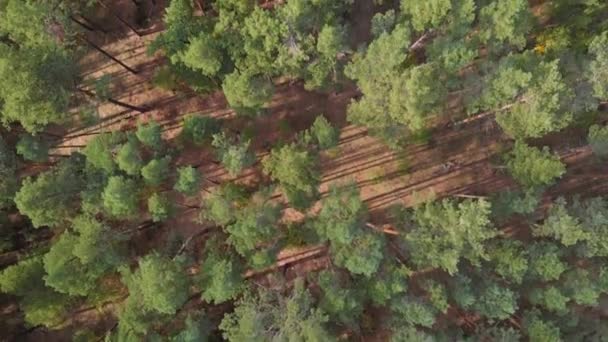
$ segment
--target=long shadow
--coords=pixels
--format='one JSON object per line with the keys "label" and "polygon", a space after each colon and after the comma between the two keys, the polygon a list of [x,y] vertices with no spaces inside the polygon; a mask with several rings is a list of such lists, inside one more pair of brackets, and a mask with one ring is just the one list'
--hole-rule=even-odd
{"label": "long shadow", "polygon": [[[363,163],[356,163],[356,165],[340,171],[341,172],[336,172],[322,178],[322,182],[330,182],[342,178],[346,178],[353,174],[365,171],[392,161],[394,160],[394,155],[386,155],[371,160],[367,160]],[[368,159],[368,156],[362,156],[362,159]]]}
{"label": "long shadow", "polygon": [[[440,184],[462,176],[463,171],[469,168],[486,163],[487,163],[487,158],[483,158],[481,159],[462,166],[452,172],[440,175],[438,173],[414,183],[409,183],[401,187],[394,189],[389,192],[381,194],[365,199],[365,203],[374,203],[374,205],[369,205],[370,208],[376,208],[386,203],[386,197],[400,195],[405,192],[412,192],[422,189],[421,185],[425,183],[424,188],[432,187],[434,185]],[[430,184],[425,184],[434,180],[439,180]],[[388,202],[392,201],[390,197]]]}

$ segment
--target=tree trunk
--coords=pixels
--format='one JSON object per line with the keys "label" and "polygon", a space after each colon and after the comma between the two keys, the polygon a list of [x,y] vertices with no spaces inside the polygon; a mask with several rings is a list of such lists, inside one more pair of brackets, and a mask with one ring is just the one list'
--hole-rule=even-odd
{"label": "tree trunk", "polygon": [[103,28],[92,20],[85,16],[81,14],[80,15],[80,16],[86,23],[87,21],[87,25],[93,28],[98,31],[102,32],[102,33],[106,34],[109,32]]}
{"label": "tree trunk", "polygon": [[77,24],[83,28],[89,31],[95,31],[95,29],[91,26],[90,26],[85,23],[80,21],[73,16],[71,15],[70,14],[69,18],[71,21]]}
{"label": "tree trunk", "polygon": [[101,0],[98,0],[98,2],[101,6],[105,8],[118,20],[126,26],[139,37],[141,37],[141,35],[136,29],[136,28],[129,23],[113,11]]}
{"label": "tree trunk", "polygon": [[[107,101],[116,105],[135,111],[142,113],[149,111],[149,108],[144,107],[140,107],[125,103],[121,101],[113,99],[114,98],[108,98]],[[95,98],[96,98],[96,94],[91,91],[80,88],[78,90],[90,97]]]}
{"label": "tree trunk", "polygon": [[87,146],[85,145],[60,145],[58,146],[53,146],[54,149],[69,148],[83,148]]}
{"label": "tree trunk", "polygon": [[136,75],[138,72],[125,64],[95,44],[85,37],[86,38],[82,38],[85,42],[96,50],[112,60],[130,72]]}

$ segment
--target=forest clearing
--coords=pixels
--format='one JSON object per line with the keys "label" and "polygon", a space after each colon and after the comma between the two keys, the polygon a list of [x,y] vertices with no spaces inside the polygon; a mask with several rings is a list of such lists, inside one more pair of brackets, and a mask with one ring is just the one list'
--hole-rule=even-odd
{"label": "forest clearing", "polygon": [[604,341],[608,334],[608,4],[600,0],[59,0],[0,0],[0,203],[0,341]]}

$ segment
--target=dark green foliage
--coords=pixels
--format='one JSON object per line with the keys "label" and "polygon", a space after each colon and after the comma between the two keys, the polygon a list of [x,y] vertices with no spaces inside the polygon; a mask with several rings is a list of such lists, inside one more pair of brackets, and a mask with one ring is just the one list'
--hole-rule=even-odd
{"label": "dark green foliage", "polygon": [[108,213],[116,218],[125,219],[132,218],[137,215],[139,209],[138,202],[138,187],[135,181],[126,178],[122,176],[114,176],[109,178],[108,182],[103,192],[102,197],[104,206]]}
{"label": "dark green foliage", "polygon": [[193,342],[195,341],[204,342],[208,341],[210,333],[211,328],[208,320],[201,314],[199,315],[188,315],[185,322],[184,327],[179,333],[171,337],[170,340],[172,342]]}
{"label": "dark green foliage", "polygon": [[139,268],[134,272],[127,270],[123,270],[123,279],[129,290],[129,298],[132,298],[141,305],[140,310],[144,311],[154,311],[159,313],[170,314],[174,314],[188,298],[189,288],[189,280],[187,276],[179,262],[160,255],[155,252],[144,257],[139,260]]}
{"label": "dark green foliage", "polygon": [[363,280],[366,287],[367,294],[373,303],[377,305],[386,305],[391,300],[407,291],[407,282],[412,271],[404,266],[393,265],[385,261],[381,267],[381,269],[371,278]]}
{"label": "dark green foliage", "polygon": [[235,298],[244,290],[245,286],[242,276],[243,269],[240,263],[236,258],[229,255],[225,255],[221,249],[215,246],[215,245],[221,242],[218,240],[212,240],[207,243],[207,246],[211,246],[209,251],[205,255],[204,260],[201,266],[201,271],[199,281],[200,285],[203,290],[202,297],[204,300],[218,304]]}
{"label": "dark green foliage", "polygon": [[281,214],[280,207],[269,201],[269,194],[265,191],[253,195],[245,206],[239,208],[233,213],[234,217],[234,222],[226,227],[227,232],[230,234],[229,241],[235,248],[240,255],[247,256],[258,247],[264,244],[271,242],[277,235],[277,224]]}
{"label": "dark green foliage", "polygon": [[527,215],[534,213],[541,199],[542,191],[534,189],[527,189],[524,191],[503,191],[496,195],[492,202],[493,215],[499,219],[505,219],[514,214]]}
{"label": "dark green foliage", "polygon": [[150,121],[146,123],[138,123],[137,127],[136,136],[139,141],[144,145],[149,148],[156,150],[160,149],[163,145],[163,141],[161,128],[159,124],[155,121]]}
{"label": "dark green foliage", "polygon": [[433,280],[428,280],[423,284],[423,288],[427,291],[429,298],[430,303],[436,308],[439,312],[446,313],[449,307],[448,298],[447,292],[445,286],[438,282]]}
{"label": "dark green foliage", "polygon": [[506,280],[517,284],[521,283],[528,269],[528,260],[526,251],[523,244],[519,241],[515,240],[498,240],[496,244],[488,249],[489,253],[490,259],[494,267],[495,272]]}
{"label": "dark green foliage", "polygon": [[534,304],[542,307],[549,311],[562,314],[567,312],[567,305],[569,298],[562,293],[556,286],[550,286],[545,288],[536,288],[531,291],[529,295],[530,297],[530,301]]}
{"label": "dark green foliage", "polygon": [[600,295],[601,285],[595,278],[598,275],[590,274],[589,270],[581,269],[577,269],[569,272],[565,275],[565,280],[563,284],[563,287],[568,297],[572,298],[575,303],[579,305],[592,307],[597,306]]}
{"label": "dark green foliage", "polygon": [[300,148],[296,144],[286,145],[279,148],[274,148],[271,152],[270,156],[262,161],[264,172],[274,180],[278,181],[284,190],[290,202],[294,202],[294,199],[299,199],[298,196],[305,198],[305,200],[296,200],[297,208],[307,208],[311,201],[317,196],[319,179],[318,162],[317,157],[310,152]]}
{"label": "dark green foliage", "polygon": [[186,66],[207,76],[215,76],[220,70],[222,66],[222,60],[224,56],[218,46],[218,42],[208,35],[203,33],[191,38],[188,48],[184,52],[178,55],[181,61]]}
{"label": "dark green foliage", "polygon": [[524,142],[517,141],[506,162],[508,170],[519,183],[526,187],[531,188],[551,185],[566,172],[565,165],[561,163],[559,156],[552,154],[547,147],[540,149],[526,145]]}
{"label": "dark green foliage", "polygon": [[185,166],[177,169],[178,177],[177,175],[177,180],[174,186],[175,190],[180,192],[185,195],[192,196],[198,193],[199,189],[201,185],[202,177],[199,171],[195,168],[191,166]]}
{"label": "dark green foliage", "polygon": [[16,145],[16,150],[17,154],[21,155],[25,159],[30,161],[39,162],[43,162],[48,159],[49,147],[47,143],[43,140],[37,137],[30,135],[22,135]]}
{"label": "dark green foliage", "polygon": [[418,207],[414,210],[412,218],[415,223],[414,227],[405,237],[412,254],[412,260],[420,267],[440,267],[452,274],[457,272],[460,259],[465,258],[474,264],[478,264],[482,260],[487,260],[488,256],[485,250],[484,242],[497,234],[490,225],[490,204],[484,200],[466,200],[460,203],[446,199],[439,202],[428,202]]}
{"label": "dark green foliage", "polygon": [[[64,49],[48,44],[36,46],[12,50],[1,44],[0,49],[0,97],[2,104],[0,115],[2,122],[6,124],[18,122],[29,132],[34,133],[40,131],[47,125],[53,123],[63,123],[67,121],[70,96],[73,89],[77,72],[75,65],[70,55]],[[28,18],[27,22],[31,22],[32,18]],[[15,4],[20,1],[10,1]]]}
{"label": "dark green foliage", "polygon": [[124,171],[131,176],[135,176],[139,175],[140,171],[144,163],[140,151],[140,147],[138,142],[133,138],[131,138],[124,144],[119,148],[116,157],[116,163],[120,169]]}
{"label": "dark green foliage", "polygon": [[608,126],[604,126],[602,127],[598,125],[592,125],[589,129],[587,139],[591,147],[594,154],[598,157],[604,159],[608,156]]}
{"label": "dark green foliage", "polygon": [[44,268],[47,274],[44,278],[46,284],[59,292],[74,296],[85,296],[96,289],[96,280],[104,273],[104,268],[97,265],[95,261],[92,261],[90,266],[82,262],[83,261],[73,254],[75,247],[79,242],[79,238],[71,232],[64,232],[44,257]]}
{"label": "dark green foliage", "polygon": [[437,312],[433,307],[419,298],[409,297],[403,297],[396,300],[393,300],[390,306],[394,314],[396,319],[411,325],[418,325],[429,328],[432,327],[435,322]]}
{"label": "dark green foliage", "polygon": [[203,206],[202,216],[207,219],[212,221],[219,225],[224,226],[234,221],[236,217],[236,209],[247,202],[247,197],[244,189],[233,183],[227,183],[217,188],[215,192],[204,199]]}
{"label": "dark green foliage", "polygon": [[384,33],[388,33],[392,31],[396,23],[396,16],[394,10],[389,10],[384,13],[376,13],[373,18],[372,16],[371,29],[372,34],[374,37],[378,37]]}
{"label": "dark green foliage", "polygon": [[312,297],[300,281],[295,284],[292,294],[285,299],[279,297],[269,291],[261,289],[258,295],[249,294],[238,301],[234,312],[226,315],[219,326],[225,339],[229,341],[259,340],[294,341],[330,341],[332,337],[324,326],[328,319],[320,310],[314,308]]}
{"label": "dark green foliage", "polygon": [[255,155],[249,150],[250,140],[240,141],[227,137],[225,133],[223,132],[214,135],[212,144],[216,149],[218,156],[222,163],[222,164],[228,171],[231,176],[236,176],[245,168],[251,166],[255,161]]}
{"label": "dark green foliage", "polygon": [[421,330],[419,330],[413,326],[407,325],[398,324],[393,330],[390,341],[393,342],[431,342],[435,341],[434,337]]}
{"label": "dark green foliage", "polygon": [[501,320],[506,319],[516,312],[518,307],[517,300],[517,294],[510,289],[494,283],[490,283],[485,285],[478,298],[473,306],[473,309],[480,314],[490,319],[496,319]]}
{"label": "dark green foliage", "polygon": [[25,314],[25,320],[30,326],[44,325],[49,327],[60,323],[66,315],[66,307],[70,304],[69,299],[65,296],[60,294],[45,286],[43,278],[45,273],[43,261],[41,257],[31,257],[23,260],[2,270],[0,274],[0,291],[21,297],[21,307]]}
{"label": "dark green foliage", "polygon": [[330,122],[322,115],[319,115],[315,120],[310,128],[301,133],[301,138],[302,142],[306,144],[315,144],[322,150],[330,149],[338,145],[339,140],[340,130],[332,126]]}
{"label": "dark green foliage", "polygon": [[15,152],[9,147],[0,135],[0,208],[3,208],[12,204],[14,195],[18,188],[18,179],[16,174],[17,168]]}
{"label": "dark green foliage", "polygon": [[543,320],[540,311],[536,310],[532,310],[525,313],[524,318],[524,324],[525,330],[531,342],[560,341],[561,341],[560,334],[560,330],[552,321]]}
{"label": "dark green foliage", "polygon": [[464,309],[470,309],[475,302],[477,297],[477,293],[475,291],[472,286],[472,280],[468,277],[464,275],[457,275],[455,278],[451,287],[452,296],[454,300],[458,306]]}
{"label": "dark green foliage", "polygon": [[546,218],[542,225],[538,225],[533,229],[533,233],[535,236],[550,237],[560,241],[565,246],[571,246],[580,241],[586,240],[590,237],[588,232],[586,232],[577,218],[570,215],[566,207],[566,201],[563,197],[559,197],[550,209]]}
{"label": "dark green foliage", "polygon": [[214,118],[192,114],[185,116],[183,122],[183,129],[181,134],[184,139],[198,145],[204,144],[206,142],[210,141],[213,135],[219,131],[220,127],[218,121]]}
{"label": "dark green foliage", "polygon": [[521,341],[521,333],[517,330],[513,328],[509,327],[491,326],[493,327],[483,328],[478,330],[481,330],[477,332],[475,341],[485,341],[506,342]]}
{"label": "dark green foliage", "polygon": [[318,284],[323,293],[320,299],[319,308],[329,315],[332,321],[352,326],[356,324],[363,310],[362,299],[356,288],[342,284],[346,283],[340,279],[340,275],[334,272],[326,271],[321,271],[318,276]]}
{"label": "dark green foliage", "polygon": [[141,168],[141,174],[146,183],[152,186],[159,186],[168,178],[170,170],[169,169],[171,161],[171,156],[166,156],[161,158],[153,159],[147,164]]}
{"label": "dark green foliage", "polygon": [[529,8],[528,0],[509,0],[507,1],[491,1],[488,5],[481,8],[479,17],[481,30],[480,37],[481,41],[490,45],[496,45],[501,43],[505,43],[522,49],[526,43],[526,35],[531,31],[534,18]]}
{"label": "dark green foliage", "polygon": [[573,115],[574,92],[566,83],[559,68],[559,61],[557,60],[551,62],[543,61],[530,53],[526,53],[519,55],[510,55],[502,59],[496,69],[487,78],[480,97],[476,98],[469,106],[469,112],[476,112],[480,109],[494,111],[496,115],[496,120],[505,131],[514,138],[520,139],[532,137],[540,137],[548,133],[560,130],[568,125],[572,121]]}
{"label": "dark green foliage", "polygon": [[366,226],[367,214],[367,208],[360,198],[358,190],[353,184],[341,186],[332,186],[327,197],[322,200],[322,209],[313,224],[314,229],[322,239],[330,241],[333,255],[337,264],[346,268],[352,273],[370,276],[377,270],[383,258],[384,237]]}
{"label": "dark green foliage", "polygon": [[528,247],[529,255],[529,269],[531,277],[546,281],[555,280],[559,278],[562,273],[567,269],[567,264],[560,260],[562,252],[557,245],[549,243],[535,243]]}
{"label": "dark green foliage", "polygon": [[72,158],[64,161],[54,168],[48,171],[43,172],[36,177],[29,177],[24,180],[21,187],[15,196],[15,203],[20,212],[30,218],[34,227],[51,226],[56,226],[64,222],[75,210],[79,203],[79,193],[84,186],[82,177],[79,172],[79,168],[82,164],[79,157],[76,156]]}
{"label": "dark green foliage", "polygon": [[110,133],[102,133],[96,136],[88,142],[86,147],[83,149],[83,153],[86,157],[88,163],[95,167],[100,169],[109,174],[110,174],[114,171],[116,167],[113,156],[114,152],[117,147],[125,138],[121,132],[114,132]]}
{"label": "dark green foliage", "polygon": [[273,94],[274,90],[273,84],[266,78],[260,75],[254,75],[248,72],[242,73],[236,71],[226,76],[223,86],[223,90],[227,100],[231,107],[235,109],[238,113],[247,114],[258,114],[266,102],[270,100]]}
{"label": "dark green foliage", "polygon": [[605,31],[593,38],[593,39],[589,45],[589,52],[594,58],[592,62],[590,63],[589,68],[588,76],[593,86],[594,95],[599,99],[605,100],[608,99],[608,46],[608,31]]}
{"label": "dark green foliage", "polygon": [[164,195],[157,193],[153,193],[148,199],[148,210],[154,222],[159,222],[164,221],[168,219],[173,216],[175,209],[172,202]]}

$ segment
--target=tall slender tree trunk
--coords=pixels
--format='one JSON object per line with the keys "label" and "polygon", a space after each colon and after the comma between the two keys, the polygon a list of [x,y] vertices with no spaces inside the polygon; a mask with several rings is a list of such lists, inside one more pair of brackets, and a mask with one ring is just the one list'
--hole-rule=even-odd
{"label": "tall slender tree trunk", "polygon": [[134,33],[139,37],[143,36],[138,32],[136,28],[117,14],[110,8],[101,0],[97,0],[100,5],[105,8],[118,20],[126,26]]}
{"label": "tall slender tree trunk", "polygon": [[82,14],[78,15],[87,23],[87,25],[93,28],[98,31],[102,32],[102,33],[106,34],[109,32],[94,21]]}
{"label": "tall slender tree trunk", "polygon": [[83,22],[82,22],[74,17],[75,16],[70,15],[69,18],[71,21],[77,24],[83,28],[89,31],[95,31],[95,29],[87,24]]}
{"label": "tall slender tree trunk", "polygon": [[88,38],[84,37],[83,39],[88,45],[92,47],[96,50],[104,55],[130,72],[134,74],[138,74],[138,72],[113,56],[91,41]]}
{"label": "tall slender tree trunk", "polygon": [[[142,113],[149,111],[149,108],[132,105],[112,98],[108,98],[107,101],[116,105],[135,111]],[[96,94],[93,92],[85,89],[79,88],[78,90],[85,94],[86,95],[93,98],[97,98]]]}

